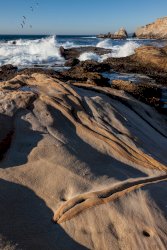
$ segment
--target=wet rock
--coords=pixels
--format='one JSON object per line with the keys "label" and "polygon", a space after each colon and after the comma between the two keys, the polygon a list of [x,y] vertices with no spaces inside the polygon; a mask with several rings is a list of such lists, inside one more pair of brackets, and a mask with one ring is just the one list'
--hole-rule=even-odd
{"label": "wet rock", "polygon": [[75,48],[65,49],[62,47],[60,48],[60,52],[63,57],[67,60],[72,59],[79,58],[80,55],[86,52],[90,52],[95,53],[98,55],[103,55],[109,53],[111,53],[111,50],[110,49],[106,49],[97,47],[93,47],[89,46],[91,47],[83,47]]}
{"label": "wet rock", "polygon": [[95,61],[89,60],[81,62],[80,61],[80,66],[83,67],[84,70],[90,72],[106,72],[110,71],[110,65],[105,63],[100,63]]}
{"label": "wet rock", "polygon": [[61,46],[59,50],[60,51],[60,55],[63,57],[65,57],[65,50],[63,46]]}
{"label": "wet rock", "polygon": [[[110,87],[109,79],[102,76],[100,73],[96,72],[95,71],[93,67],[93,69],[89,68],[89,69],[85,66],[82,65],[82,63],[78,65],[73,67],[69,70],[65,71],[61,73],[61,80],[63,80],[67,81],[72,80],[76,82],[76,81],[83,82],[87,84],[89,84],[97,86],[106,86]],[[86,65],[88,66],[87,63]]]}
{"label": "wet rock", "polygon": [[1,66],[0,69],[0,81],[3,81],[13,78],[18,69],[16,69],[18,68],[10,64],[7,65]]}
{"label": "wet rock", "polygon": [[68,67],[72,67],[78,64],[79,64],[80,60],[76,58],[72,59],[74,58],[70,59],[67,61],[66,61],[64,65]]}

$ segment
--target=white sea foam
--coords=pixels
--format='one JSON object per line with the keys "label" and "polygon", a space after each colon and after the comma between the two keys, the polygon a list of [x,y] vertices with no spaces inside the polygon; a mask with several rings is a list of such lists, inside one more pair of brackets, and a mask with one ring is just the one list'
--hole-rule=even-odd
{"label": "white sea foam", "polygon": [[109,39],[102,41],[97,44],[96,47],[102,48],[111,49],[111,53],[105,54],[100,56],[95,53],[87,53],[87,52],[80,55],[79,60],[82,61],[88,60],[92,60],[96,61],[101,62],[107,59],[108,58],[112,57],[117,58],[126,57],[131,55],[134,54],[136,47],[137,49],[140,45],[137,43],[133,41],[129,41],[122,45],[117,45],[113,46],[112,43],[113,42]]}
{"label": "white sea foam", "polygon": [[67,41],[67,42],[59,44],[62,46],[66,49],[76,47],[78,46],[76,45],[72,42]]}
{"label": "white sea foam", "polygon": [[6,43],[0,43],[0,65],[5,64],[22,65],[43,64],[47,63],[46,64],[54,62],[58,63],[62,63],[64,60],[60,55],[59,51],[59,47],[57,44],[54,36],[33,40],[23,40],[21,39],[16,41],[16,44],[14,44],[10,41]]}
{"label": "white sea foam", "polygon": [[113,47],[112,40],[110,39],[106,39],[101,41],[95,46],[101,48],[112,49]]}
{"label": "white sea foam", "polygon": [[81,54],[79,58],[80,61],[92,60],[96,61],[100,61],[101,59],[101,57],[95,53],[90,52],[86,52],[82,54]]}
{"label": "white sea foam", "polygon": [[140,45],[137,43],[133,41],[129,41],[127,42],[123,45],[122,46],[116,45],[118,46],[113,46],[112,51],[112,57],[126,57],[131,55],[135,53],[135,49],[137,49]]}

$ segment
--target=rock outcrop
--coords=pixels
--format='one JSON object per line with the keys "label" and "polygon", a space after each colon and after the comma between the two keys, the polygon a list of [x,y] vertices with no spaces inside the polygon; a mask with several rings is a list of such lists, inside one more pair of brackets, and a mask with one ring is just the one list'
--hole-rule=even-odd
{"label": "rock outcrop", "polygon": [[137,29],[135,33],[136,37],[140,38],[141,39],[167,39],[167,17],[163,17],[165,18],[160,18],[155,21],[155,22],[142,27]]}
{"label": "rock outcrop", "polygon": [[124,29],[126,28],[121,28],[116,32],[114,34],[109,32],[108,34],[101,34],[96,37],[100,38],[104,38],[115,39],[124,39],[128,38],[128,35],[126,30]]}
{"label": "rock outcrop", "polygon": [[143,83],[136,83],[136,84],[129,81],[121,80],[113,80],[112,83],[112,87],[116,88],[117,89],[123,90],[135,97],[137,99],[150,105],[155,107],[159,109],[160,105],[161,93],[161,87],[155,84],[147,82]]}
{"label": "rock outcrop", "polygon": [[126,32],[125,28],[121,28],[116,32],[114,33],[114,37],[121,38],[122,39],[126,39],[128,37],[127,30]]}
{"label": "rock outcrop", "polygon": [[[8,81],[1,82],[0,87],[0,233],[0,249],[23,249],[40,250],[66,249],[70,250],[79,249],[165,249],[167,244],[167,213],[166,204],[167,182],[167,159],[166,155],[167,141],[167,122],[165,117],[149,106],[137,100],[122,90],[117,90],[110,87],[102,87],[82,84],[78,82],[69,84],[44,74],[34,73],[30,75],[21,74]],[[52,217],[55,224],[51,222]]]}
{"label": "rock outcrop", "polygon": [[141,46],[135,50],[135,54],[131,56],[123,58],[108,58],[108,59],[104,61],[104,63],[109,64],[111,68],[112,69],[118,72],[128,73],[138,73],[146,75],[151,77],[157,81],[157,83],[167,85],[167,51],[166,46],[162,48],[155,47],[151,46]]}

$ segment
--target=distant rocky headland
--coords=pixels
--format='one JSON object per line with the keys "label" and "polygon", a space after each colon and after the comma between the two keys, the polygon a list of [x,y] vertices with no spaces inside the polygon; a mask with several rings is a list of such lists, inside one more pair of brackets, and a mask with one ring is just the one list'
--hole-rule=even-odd
{"label": "distant rocky headland", "polygon": [[[141,39],[167,39],[167,17],[162,17],[164,18],[159,18],[154,22],[138,28],[137,29],[133,35],[133,37],[135,37]],[[126,39],[129,37],[127,32],[125,28],[120,28],[119,31],[115,32],[115,33],[101,34],[96,37],[101,38],[107,39],[105,38],[112,39]]]}
{"label": "distant rocky headland", "polygon": [[113,33],[110,33],[110,32],[107,34],[101,34],[96,37],[100,38],[104,38],[117,39],[126,39],[128,36],[128,34],[126,30],[124,29],[126,28],[120,28],[117,32]]}

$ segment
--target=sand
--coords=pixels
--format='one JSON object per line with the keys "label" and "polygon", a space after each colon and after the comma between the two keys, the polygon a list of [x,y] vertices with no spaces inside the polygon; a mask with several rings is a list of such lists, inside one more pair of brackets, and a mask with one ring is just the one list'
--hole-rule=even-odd
{"label": "sand", "polygon": [[0,205],[0,249],[10,249],[43,250],[56,249],[60,250],[89,249],[166,249],[167,241],[167,195],[167,119],[153,108],[138,101],[123,91],[105,87],[98,87],[79,83],[67,84],[43,74],[32,74],[31,77],[26,75],[20,75],[9,81],[1,83],[0,88]]}

